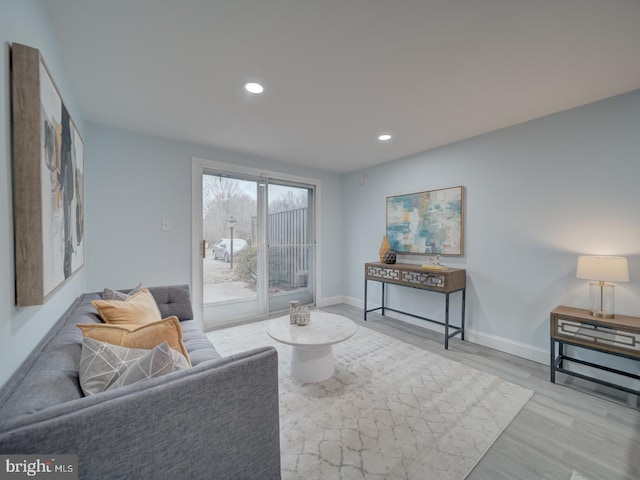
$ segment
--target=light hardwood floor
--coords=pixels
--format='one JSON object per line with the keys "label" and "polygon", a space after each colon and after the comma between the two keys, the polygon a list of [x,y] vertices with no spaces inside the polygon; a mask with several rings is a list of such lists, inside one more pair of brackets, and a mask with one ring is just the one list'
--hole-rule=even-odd
{"label": "light hardwood floor", "polygon": [[344,304],[322,307],[322,310],[347,316],[358,324],[388,335],[447,358],[495,375],[520,386],[534,390],[535,394],[493,445],[469,476],[467,480],[532,480],[536,479],[569,480],[574,469],[590,480],[640,480],[640,400],[637,396],[557,373],[556,385],[549,382],[549,367],[456,338],[450,339],[449,350],[444,350],[442,334],[374,313],[368,314],[368,321],[363,322],[363,310]]}

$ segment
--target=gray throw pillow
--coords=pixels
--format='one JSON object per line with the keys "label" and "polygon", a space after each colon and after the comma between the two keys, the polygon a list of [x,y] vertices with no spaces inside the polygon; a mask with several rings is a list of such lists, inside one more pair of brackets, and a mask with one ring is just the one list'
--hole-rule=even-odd
{"label": "gray throw pillow", "polygon": [[167,342],[163,342],[135,361],[106,389],[109,390],[167,374],[176,371],[190,367],[185,357],[174,349],[170,348]]}
{"label": "gray throw pillow", "polygon": [[138,359],[148,354],[150,350],[129,348],[95,340],[88,337],[83,337],[83,341],[79,372],[79,379],[82,390],[87,396],[102,392],[108,389],[128,367]]}
{"label": "gray throw pillow", "polygon": [[103,300],[114,300],[125,301],[132,296],[137,293],[143,288],[143,284],[139,283],[136,287],[129,292],[125,293],[107,288],[104,288],[103,295]]}

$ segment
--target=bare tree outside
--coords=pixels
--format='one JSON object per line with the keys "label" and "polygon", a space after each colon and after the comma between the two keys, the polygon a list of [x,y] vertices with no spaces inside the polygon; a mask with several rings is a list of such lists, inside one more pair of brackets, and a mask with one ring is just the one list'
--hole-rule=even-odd
{"label": "bare tree outside", "polygon": [[302,191],[299,189],[295,189],[298,191],[286,190],[282,192],[273,200],[269,201],[269,213],[275,213],[293,210],[300,208],[304,208],[308,206],[308,196],[306,191]]}
{"label": "bare tree outside", "polygon": [[[228,220],[233,215],[237,222],[234,231],[234,237],[242,239],[250,243],[251,239],[251,220],[256,211],[255,183],[218,176],[203,175],[203,236],[211,245],[221,239],[230,237],[230,231]],[[244,187],[254,186],[253,198],[252,198]]]}

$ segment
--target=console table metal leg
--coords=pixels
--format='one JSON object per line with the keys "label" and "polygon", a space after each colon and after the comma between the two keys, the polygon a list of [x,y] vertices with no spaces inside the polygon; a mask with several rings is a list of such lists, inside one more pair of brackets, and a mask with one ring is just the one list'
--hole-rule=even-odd
{"label": "console table metal leg", "polygon": [[461,310],[462,308],[461,319],[461,340],[464,341],[465,339],[465,316],[466,294],[466,288],[462,288],[462,303]]}
{"label": "console table metal leg", "polygon": [[382,298],[381,309],[381,313],[384,317],[385,313],[385,283],[382,283],[382,293],[381,300]]}
{"label": "console table metal leg", "polygon": [[448,349],[449,333],[449,293],[446,293],[446,297],[445,318],[445,349]]}
{"label": "console table metal leg", "polygon": [[551,383],[555,383],[555,340],[552,338],[550,342],[550,379]]}
{"label": "console table metal leg", "polygon": [[368,307],[367,302],[367,287],[368,281],[365,277],[364,286],[364,321],[368,320],[367,319],[367,311]]}
{"label": "console table metal leg", "polygon": [[564,368],[563,362],[564,354],[564,343],[560,342],[558,342],[558,352],[559,358],[560,360],[558,365],[560,368]]}

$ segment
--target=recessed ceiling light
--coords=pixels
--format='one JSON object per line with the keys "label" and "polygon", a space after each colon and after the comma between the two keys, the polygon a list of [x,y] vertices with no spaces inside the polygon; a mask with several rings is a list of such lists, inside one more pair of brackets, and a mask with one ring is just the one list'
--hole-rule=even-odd
{"label": "recessed ceiling light", "polygon": [[262,85],[258,83],[254,82],[249,82],[244,85],[245,90],[250,93],[255,94],[259,94],[263,93],[264,89]]}
{"label": "recessed ceiling light", "polygon": [[382,141],[386,141],[384,142],[391,140],[392,136],[389,134],[382,134],[378,136],[378,140]]}

